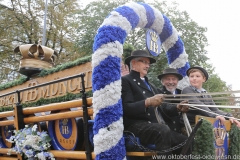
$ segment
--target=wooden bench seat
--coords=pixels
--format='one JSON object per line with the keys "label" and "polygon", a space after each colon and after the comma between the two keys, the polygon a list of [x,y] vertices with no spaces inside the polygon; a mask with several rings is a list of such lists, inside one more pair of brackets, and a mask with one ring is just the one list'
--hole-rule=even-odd
{"label": "wooden bench seat", "polygon": [[[86,156],[85,151],[62,151],[52,150],[50,151],[54,156],[56,158],[63,158],[78,159],[86,159]],[[148,156],[156,155],[156,153],[154,152],[128,152],[127,151],[126,156],[137,156],[141,157]],[[92,158],[95,159],[95,155],[92,151]]]}
{"label": "wooden bench seat", "polygon": [[156,153],[154,152],[128,152],[127,151],[126,156],[138,156],[142,157],[156,155]]}
{"label": "wooden bench seat", "polygon": [[[86,152],[84,151],[71,151],[55,150],[50,150],[50,151],[54,156],[56,158],[61,158],[76,159],[86,159]],[[92,151],[91,156],[92,154],[92,159],[95,159],[95,155]]]}
{"label": "wooden bench seat", "polygon": [[3,156],[2,155],[1,160],[18,160],[18,158],[16,157],[9,157]]}

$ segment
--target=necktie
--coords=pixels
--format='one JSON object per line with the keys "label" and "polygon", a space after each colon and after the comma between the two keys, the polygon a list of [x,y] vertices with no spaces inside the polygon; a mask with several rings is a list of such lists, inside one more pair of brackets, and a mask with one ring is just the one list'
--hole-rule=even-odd
{"label": "necktie", "polygon": [[151,89],[149,85],[145,79],[143,80],[145,84],[148,88],[150,91]]}
{"label": "necktie", "polygon": [[[207,92],[205,91],[201,91],[202,94],[203,92],[203,94]],[[203,98],[207,96],[203,95],[202,95]]]}
{"label": "necktie", "polygon": [[[158,108],[157,106],[154,110],[156,118],[159,124],[166,124],[161,114],[158,110]],[[154,95],[155,95],[154,91],[150,89],[152,88],[150,86],[145,79],[143,79],[143,80],[145,84],[148,88],[148,89],[154,93]]]}

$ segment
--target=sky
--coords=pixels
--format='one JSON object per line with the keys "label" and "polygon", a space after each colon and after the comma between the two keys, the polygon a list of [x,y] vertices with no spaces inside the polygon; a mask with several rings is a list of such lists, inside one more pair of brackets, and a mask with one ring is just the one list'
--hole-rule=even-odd
{"label": "sky", "polygon": [[[215,69],[215,73],[217,73],[222,80],[226,82],[227,85],[232,85],[232,90],[240,90],[240,50],[238,50],[240,47],[240,40],[237,39],[240,38],[240,0],[175,0],[179,5],[179,9],[182,11],[187,11],[189,15],[199,26],[206,27],[208,31],[205,34],[208,40],[209,46],[205,48],[208,52],[207,57],[211,58],[209,62]],[[174,0],[167,0],[172,1]]]}
{"label": "sky", "polygon": [[[166,0],[170,3],[174,1],[179,4],[179,10],[183,11],[187,11],[191,19],[193,19],[199,26],[207,28],[206,37],[207,37],[209,46],[205,48],[208,52],[207,56],[211,60],[207,61],[215,68],[215,73],[218,74],[221,79],[226,82],[227,85],[231,85],[233,91],[240,90],[240,74],[237,73],[240,72],[240,52],[237,47],[240,47],[240,40],[237,39],[240,38],[240,0]],[[89,0],[88,4],[89,2],[95,0]]]}
{"label": "sky", "polygon": [[[209,62],[215,69],[215,73],[218,74],[221,79],[226,82],[227,85],[232,85],[232,90],[240,90],[240,74],[238,74],[240,71],[240,52],[237,47],[240,47],[240,40],[237,39],[240,37],[240,0],[166,0],[170,2],[176,1],[179,5],[179,10],[183,11],[187,11],[189,15],[199,26],[206,27],[208,31],[205,34],[208,40],[209,46],[205,48],[208,52],[207,57],[210,58]],[[89,3],[94,0],[84,1],[86,0],[78,0],[84,4]]]}

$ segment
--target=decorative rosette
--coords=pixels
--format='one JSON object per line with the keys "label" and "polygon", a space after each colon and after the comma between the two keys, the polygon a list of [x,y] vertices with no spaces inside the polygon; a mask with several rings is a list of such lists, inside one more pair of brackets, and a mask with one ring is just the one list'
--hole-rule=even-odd
{"label": "decorative rosette", "polygon": [[186,76],[186,70],[189,68],[188,57],[185,51],[183,42],[178,35],[176,30],[173,26],[168,18],[160,13],[157,9],[145,3],[130,2],[113,10],[107,17],[99,28],[94,40],[93,49],[94,53],[92,56],[92,64],[93,70],[92,79],[94,119],[95,121],[93,128],[94,136],[94,151],[96,155],[96,159],[126,159],[126,154],[123,136],[123,120],[122,115],[123,115],[121,95],[121,75],[120,64],[123,51],[123,44],[127,36],[131,30],[137,27],[144,28],[152,28],[159,34],[163,47],[167,54],[169,66],[177,69],[185,77],[179,85],[187,85],[188,83]]}

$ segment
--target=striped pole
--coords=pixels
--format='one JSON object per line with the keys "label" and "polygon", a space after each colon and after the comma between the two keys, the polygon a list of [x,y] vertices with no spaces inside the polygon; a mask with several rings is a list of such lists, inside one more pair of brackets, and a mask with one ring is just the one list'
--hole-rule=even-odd
{"label": "striped pole", "polygon": [[[98,31],[94,39],[92,61],[93,72],[92,77],[93,100],[94,118],[95,122],[93,127],[94,139],[93,137],[94,147],[94,151],[96,155],[96,159],[117,160],[126,159],[126,154],[123,135],[123,115],[121,95],[121,75],[120,64],[123,51],[123,45],[127,36],[130,32],[132,30],[138,27],[143,28],[150,28],[155,30],[159,34],[163,47],[167,54],[168,62],[171,67],[178,69],[179,73],[186,77],[186,70],[189,68],[188,57],[185,51],[183,42],[178,35],[176,30],[173,26],[168,18],[160,13],[157,9],[145,3],[130,2],[118,7],[109,14],[98,29]],[[186,78],[182,79],[182,85],[187,85]]]}

